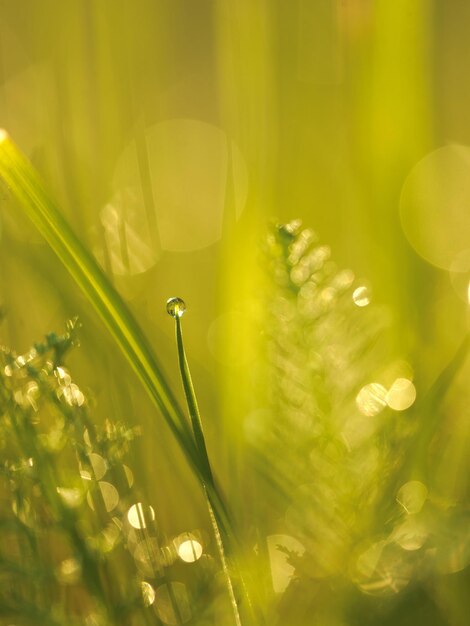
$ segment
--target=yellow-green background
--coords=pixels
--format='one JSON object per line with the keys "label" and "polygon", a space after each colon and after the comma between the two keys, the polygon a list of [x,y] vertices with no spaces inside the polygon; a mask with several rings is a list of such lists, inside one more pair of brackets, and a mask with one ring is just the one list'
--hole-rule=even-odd
{"label": "yellow-green background", "polygon": [[[104,242],[100,213],[125,184],[143,190],[142,203],[134,202],[137,235],[147,242],[155,258],[144,273],[118,277],[103,260],[109,274],[145,329],[179,394],[172,322],[165,314],[165,300],[175,294],[186,299],[185,338],[208,437],[209,450],[227,491],[245,517],[239,479],[245,474],[239,452],[245,414],[257,407],[257,390],[250,374],[260,331],[250,323],[252,311],[263,311],[260,242],[269,219],[286,221],[299,217],[331,245],[336,261],[370,283],[375,301],[388,308],[390,357],[407,359],[419,374],[417,389],[426,389],[455,351],[468,326],[465,292],[470,266],[451,280],[448,272],[424,261],[407,241],[400,222],[400,199],[407,176],[422,159],[437,149],[470,142],[470,86],[468,81],[470,5],[458,0],[174,0],[98,1],[4,0],[0,3],[0,123],[38,168],[78,234],[93,251]],[[52,254],[20,216],[6,210],[2,227],[0,296],[6,315],[0,338],[21,351],[47,331],[61,328],[64,320],[78,313],[83,320],[82,347],[71,359],[77,379],[96,396],[98,418],[123,419],[142,426],[140,479],[157,504],[160,518],[168,532],[178,532],[205,520],[200,493],[159,417],[154,414],[128,368]],[[457,217],[446,219],[445,201],[439,219],[427,215],[424,202],[416,228],[432,232],[424,247],[429,250],[458,234],[454,254],[462,252],[461,238],[468,232],[470,193],[465,190],[466,168],[451,186],[463,186]],[[159,207],[159,182],[167,180],[182,205]],[[193,215],[208,232],[209,243],[186,226]],[[124,159],[136,146],[141,152],[140,173]],[[164,237],[163,214],[172,217],[173,235]],[[456,393],[455,406],[462,411],[457,421],[463,423],[466,409]],[[189,156],[177,169],[187,140]],[[165,135],[154,147],[153,137]]]}

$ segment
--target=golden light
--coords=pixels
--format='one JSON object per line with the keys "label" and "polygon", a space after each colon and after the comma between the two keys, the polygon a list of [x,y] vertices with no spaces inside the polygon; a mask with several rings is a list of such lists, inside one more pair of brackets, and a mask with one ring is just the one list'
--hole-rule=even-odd
{"label": "golden light", "polygon": [[402,411],[407,409],[412,406],[416,399],[416,390],[414,385],[411,380],[404,378],[397,378],[392,385],[386,396],[386,402],[391,409],[398,411]]}

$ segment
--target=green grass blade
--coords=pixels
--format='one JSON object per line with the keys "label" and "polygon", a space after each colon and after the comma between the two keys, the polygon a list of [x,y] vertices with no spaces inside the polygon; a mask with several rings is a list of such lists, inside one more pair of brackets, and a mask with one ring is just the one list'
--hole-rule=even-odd
{"label": "green grass blade", "polygon": [[193,430],[194,439],[203,463],[203,469],[205,476],[205,485],[208,509],[225,578],[236,626],[241,626],[241,619],[228,564],[226,551],[227,547],[222,536],[222,532],[211,505],[211,493],[217,490],[214,482],[203,431],[201,418],[184,347],[180,314],[176,314],[175,318],[176,326],[176,339],[178,355],[178,360],[183,387]]}
{"label": "green grass blade", "polygon": [[136,320],[88,250],[82,244],[47,193],[39,175],[4,131],[0,131],[0,176],[5,182],[23,210],[31,220],[58,257],[94,308],[106,326],[145,388],[154,404],[161,412],[183,451],[192,468],[202,481],[203,477],[198,451],[188,424],[164,377],[156,358]]}
{"label": "green grass blade", "polygon": [[[207,450],[199,408],[184,347],[181,317],[178,313],[174,314],[170,313],[175,318],[176,340],[180,373],[195,442],[199,453],[205,477],[204,484],[209,514],[224,574],[233,612],[235,626],[242,626],[242,621],[232,579],[232,572],[234,572],[239,581],[239,588],[245,603],[245,607],[247,618],[252,624],[262,624],[264,620],[259,612],[255,610],[240,567],[237,561],[235,539],[232,532],[231,517],[225,507],[213,475]],[[218,515],[214,514],[218,503],[223,504]]]}
{"label": "green grass blade", "polygon": [[33,167],[4,131],[0,131],[0,176],[5,182],[23,210],[47,242],[96,311],[139,378],[155,406],[159,409],[182,449],[190,466],[200,481],[208,498],[213,516],[225,545],[234,545],[235,535],[231,519],[210,471],[205,443],[201,446],[200,433],[197,428],[193,431],[166,381],[156,358],[144,334],[134,317],[86,247],[81,242],[49,196],[41,179]]}

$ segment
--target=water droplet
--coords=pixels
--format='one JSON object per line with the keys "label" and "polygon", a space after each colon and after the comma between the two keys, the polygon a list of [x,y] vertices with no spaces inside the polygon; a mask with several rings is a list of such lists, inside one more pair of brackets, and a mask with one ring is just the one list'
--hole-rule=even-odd
{"label": "water droplet", "polygon": [[291,280],[295,285],[299,286],[303,285],[309,278],[310,274],[309,268],[301,265],[297,265],[291,270],[290,275]]}
{"label": "water droplet", "polygon": [[178,297],[173,297],[169,299],[168,298],[166,306],[168,314],[174,318],[181,317],[185,313],[186,307],[185,301]]}
{"label": "water droplet", "polygon": [[38,384],[34,381],[32,381],[27,384],[26,388],[25,399],[28,404],[32,407],[34,411],[38,412],[38,400],[40,396],[40,392]]}
{"label": "water droplet", "polygon": [[426,485],[421,482],[416,480],[412,480],[404,484],[399,490],[396,499],[398,502],[408,514],[415,514],[420,512],[427,498],[428,492]]}
{"label": "water droplet", "polygon": [[89,460],[93,470],[95,479],[100,481],[104,476],[108,469],[106,460],[100,455],[92,452],[89,456]]}
{"label": "water droplet", "polygon": [[147,607],[152,605],[155,600],[155,591],[151,584],[145,581],[141,582],[141,591],[144,605]]}
{"label": "water droplet", "polygon": [[91,448],[92,447],[91,440],[89,432],[87,428],[85,428],[83,432],[83,438],[85,445],[89,448]]}
{"label": "water droplet", "polygon": [[402,411],[408,409],[415,402],[416,396],[416,390],[414,384],[408,378],[397,378],[389,390],[386,397],[386,401],[389,407],[397,411]]}
{"label": "water droplet", "polygon": [[345,289],[349,288],[352,284],[355,278],[353,271],[348,269],[338,272],[333,281],[334,286],[340,289]]}
{"label": "water droplet", "polygon": [[129,487],[132,488],[132,487],[134,483],[134,478],[132,470],[127,466],[123,464],[123,470]]}
{"label": "water droplet", "polygon": [[364,307],[370,304],[370,294],[369,289],[365,286],[360,286],[354,290],[352,295],[353,301],[358,307]]}
{"label": "water droplet", "polygon": [[69,386],[71,383],[71,377],[67,370],[65,368],[58,366],[60,367],[56,367],[54,373],[58,381],[59,385],[64,386]]}
{"label": "water droplet", "polygon": [[178,555],[183,562],[190,563],[197,561],[203,555],[203,547],[199,541],[192,535],[188,533],[184,533],[175,540],[177,547]]}
{"label": "water droplet", "polygon": [[111,512],[118,505],[119,501],[119,494],[116,488],[111,483],[103,481],[99,481],[99,485],[103,499],[104,504],[107,512]]}
{"label": "water droplet", "polygon": [[142,529],[146,528],[148,524],[155,520],[155,514],[154,509],[150,506],[145,506],[140,502],[133,505],[129,508],[127,515],[128,520],[132,527],[138,529]]}
{"label": "water droplet", "polygon": [[386,401],[387,391],[385,387],[378,383],[370,383],[372,384],[365,385],[359,392],[356,397],[356,403],[361,413],[369,417],[379,414],[385,407],[387,403]]}
{"label": "water droplet", "polygon": [[290,222],[285,224],[278,225],[278,230],[281,235],[284,235],[290,238],[293,238],[299,234],[303,222],[299,219],[295,219]]}
{"label": "water droplet", "polygon": [[73,384],[65,385],[58,390],[57,394],[60,399],[62,397],[66,404],[70,406],[77,406],[79,407],[83,405],[85,401],[85,397],[77,385],[72,383]]}

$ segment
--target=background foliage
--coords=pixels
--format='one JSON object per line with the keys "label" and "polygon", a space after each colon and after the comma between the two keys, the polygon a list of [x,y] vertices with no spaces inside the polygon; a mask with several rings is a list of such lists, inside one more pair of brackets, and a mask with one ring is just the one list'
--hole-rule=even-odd
{"label": "background foliage", "polygon": [[[412,461],[432,458],[432,477],[420,477],[434,493],[432,520],[445,531],[454,527],[433,509],[468,511],[468,363],[462,362],[451,382],[433,394],[428,392],[455,355],[468,330],[469,236],[469,140],[467,75],[469,7],[458,0],[377,1],[367,0],[237,0],[107,1],[3,0],[0,4],[0,122],[40,172],[74,230],[95,256],[142,326],[177,396],[181,394],[171,321],[165,313],[165,299],[176,294],[186,299],[185,336],[213,467],[236,519],[249,568],[265,570],[262,555],[251,564],[254,546],[260,552],[267,536],[292,535],[305,546],[310,537],[288,528],[289,492],[314,528],[322,527],[317,518],[342,492],[320,461],[335,459],[342,475],[352,473],[336,444],[325,453],[303,422],[292,422],[285,404],[300,402],[292,386],[282,390],[283,379],[298,381],[295,368],[300,368],[307,391],[328,417],[331,397],[353,400],[363,384],[377,382],[390,386],[395,376],[412,376],[418,402],[382,432],[382,451],[396,460],[380,462],[370,480],[379,493],[374,532],[392,533],[396,494]],[[154,508],[163,532],[172,537],[196,528],[210,530],[203,494],[165,423],[145,396],[134,374],[63,267],[2,188],[1,264],[2,342],[25,354],[33,343],[77,314],[82,321],[81,346],[67,357],[73,378],[93,401],[93,419],[102,426],[107,419],[141,431],[131,450],[135,483]],[[326,561],[340,563],[327,593],[309,565],[295,563],[301,591],[275,595],[268,574],[261,592],[271,623],[290,615],[291,623],[408,623],[465,624],[468,578],[465,562],[445,575],[420,562],[412,584],[391,600],[368,599],[343,584],[352,578],[347,558],[334,553]],[[267,234],[271,220],[287,224],[299,216],[330,246],[337,267],[354,270],[354,286],[367,285],[376,311],[354,323],[359,312],[348,294],[344,310],[336,302],[330,328],[311,329],[302,310],[286,314],[285,302],[297,295],[275,272],[280,258]],[[351,337],[357,337],[356,351],[372,340],[372,358],[332,363],[320,376],[306,347],[315,341],[315,351],[331,356],[331,345],[351,350]],[[358,512],[357,484],[340,501],[337,511]],[[295,489],[316,480],[324,496],[312,502]],[[274,373],[275,353],[288,345],[289,359]],[[367,439],[365,458],[371,459],[378,439]],[[425,448],[412,437],[426,430]],[[265,473],[276,479],[270,491],[264,482]],[[337,417],[335,438],[346,418]],[[273,566],[268,544],[265,560]],[[410,437],[406,450],[398,442]]]}

